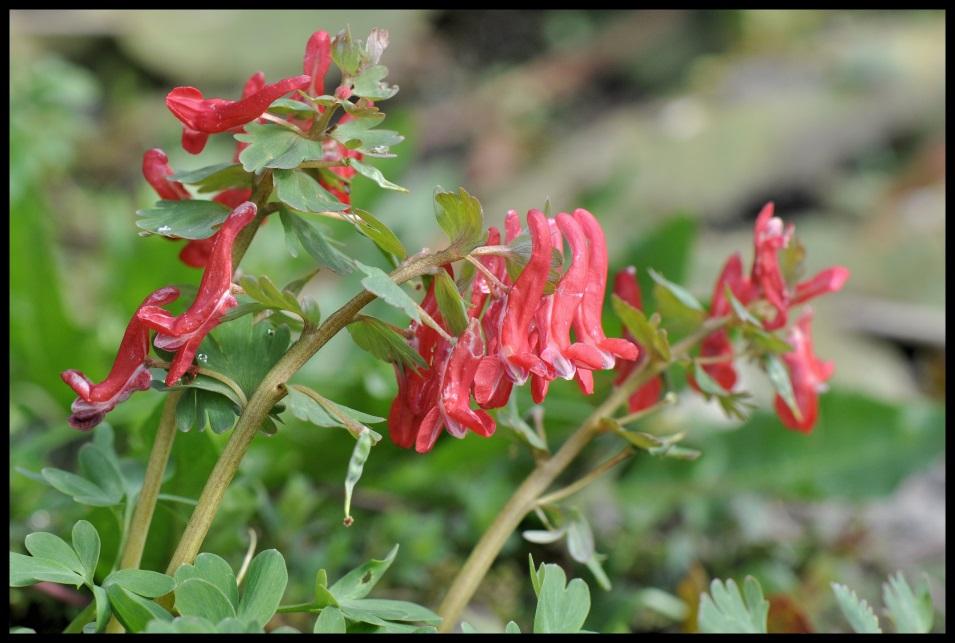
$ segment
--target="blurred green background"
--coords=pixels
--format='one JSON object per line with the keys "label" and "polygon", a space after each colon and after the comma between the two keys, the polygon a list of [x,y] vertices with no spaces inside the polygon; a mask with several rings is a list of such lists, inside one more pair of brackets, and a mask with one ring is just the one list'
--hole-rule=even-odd
{"label": "blurred green background", "polygon": [[[742,381],[763,408],[741,427],[692,393],[651,421],[653,430],[688,430],[687,443],[705,454],[695,463],[637,457],[568,502],[589,517],[614,588],[607,593],[558,545],[533,545],[513,535],[464,616],[480,629],[499,629],[511,617],[524,628],[534,617],[526,557],[560,564],[592,586],[593,608],[586,627],[603,632],[679,630],[691,621],[674,596],[695,600],[705,578],[755,575],[774,598],[771,628],[846,630],[827,585],[841,581],[878,606],[881,580],[898,568],[912,580],[926,572],[941,610],[945,592],[944,331],[944,82],[945,26],[942,12],[285,11],[281,12],[15,11],[11,13],[10,300],[11,550],[32,530],[66,534],[74,521],[86,516],[104,533],[104,554],[116,549],[114,515],[84,507],[15,471],[53,465],[72,470],[85,436],[65,424],[73,394],[58,378],[62,369],[78,368],[97,380],[106,373],[131,312],[147,292],[165,284],[197,283],[200,274],[175,260],[180,245],[138,236],[133,213],[156,199],[139,172],[143,150],[162,146],[178,171],[216,163],[232,156],[229,137],[214,137],[201,158],[179,149],[180,128],[162,101],[173,85],[196,85],[208,96],[237,96],[250,73],[262,69],[270,80],[299,73],[304,43],[313,30],[388,28],[392,40],[383,60],[402,91],[383,106],[389,126],[408,137],[380,167],[411,194],[385,193],[357,178],[352,202],[389,224],[410,249],[443,243],[431,207],[432,188],[464,186],[481,200],[489,223],[500,224],[507,209],[588,207],[609,233],[612,267],[654,268],[706,298],[723,259],[737,248],[750,261],[753,218],[769,199],[806,244],[808,273],[839,262],[853,271],[845,291],[815,303],[816,352],[837,365],[818,425],[809,437],[788,431],[770,414],[772,391],[758,370],[743,364]],[[373,451],[355,496],[352,528],[341,526],[342,481],[353,441],[342,432],[307,425],[289,416],[276,437],[257,437],[204,546],[239,567],[252,526],[262,547],[280,548],[290,563],[289,601],[305,600],[319,566],[332,577],[400,542],[402,550],[376,595],[414,600],[433,608],[484,528],[534,462],[503,426],[491,440],[442,438],[427,457],[384,442]],[[385,416],[396,387],[391,369],[356,349],[342,332],[295,379],[346,405]],[[227,436],[195,431],[177,436],[168,492],[195,498]],[[123,454],[145,460],[162,395],[140,392],[109,415]],[[279,225],[268,225],[257,236],[242,269],[283,283],[309,270],[308,256],[288,257]],[[609,373],[593,398],[583,398],[572,383],[556,382],[544,407],[551,444],[559,443],[610,387]],[[65,625],[78,609],[31,588],[11,590],[11,623],[50,632]],[[162,570],[188,516],[188,507],[162,502],[147,545],[144,567]],[[355,280],[322,273],[307,288],[327,314],[356,291]],[[566,481],[607,457],[616,446],[610,437],[590,448]],[[333,229],[359,257],[376,258],[372,245],[342,227]],[[390,309],[371,307],[373,313],[399,320]],[[521,527],[541,528],[532,515]]]}

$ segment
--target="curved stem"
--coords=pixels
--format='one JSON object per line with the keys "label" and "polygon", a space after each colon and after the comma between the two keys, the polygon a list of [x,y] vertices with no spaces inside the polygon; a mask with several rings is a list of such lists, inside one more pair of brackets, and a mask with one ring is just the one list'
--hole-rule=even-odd
{"label": "curved stem", "polygon": [[648,361],[637,367],[591,414],[552,457],[539,463],[502,508],[492,524],[484,533],[454,580],[438,610],[442,620],[439,631],[448,633],[456,625],[461,613],[475,592],[506,541],[527,514],[535,508],[541,495],[601,430],[601,420],[608,417],[645,383],[664,370],[706,336],[729,321],[728,317],[709,319],[695,332],[671,348],[671,362]]}
{"label": "curved stem", "polygon": [[[183,563],[191,562],[198,553],[226,491],[265,417],[275,404],[287,394],[286,383],[308,360],[353,319],[363,307],[375,299],[375,295],[367,291],[362,291],[329,316],[320,326],[305,329],[299,339],[265,376],[245,407],[226,445],[209,476],[196,506],[170,562],[166,572],[171,575]],[[455,249],[451,248],[431,254],[415,256],[389,275],[398,284],[425,273],[435,267],[461,258]]]}

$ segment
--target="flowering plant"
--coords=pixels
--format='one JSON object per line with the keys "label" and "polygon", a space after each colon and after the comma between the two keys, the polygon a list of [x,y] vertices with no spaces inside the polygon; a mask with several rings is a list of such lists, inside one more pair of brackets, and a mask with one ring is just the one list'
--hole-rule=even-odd
{"label": "flowering plant", "polygon": [[[559,511],[559,502],[639,450],[661,457],[694,458],[700,453],[677,444],[683,433],[659,436],[627,428],[675,399],[666,374],[682,367],[692,388],[738,418],[748,406],[735,365],[750,358],[765,372],[777,392],[774,405],[783,426],[809,434],[819,415],[818,398],[834,368],[814,355],[808,307],[792,322],[793,312],[814,297],[840,290],[849,272],[839,265],[800,281],[803,248],[769,203],[755,219],[753,268],[745,275],[741,254],[732,254],[717,277],[708,306],[649,266],[638,267],[652,277],[657,311],[645,313],[636,266],[614,272],[612,307],[623,326],[620,337],[608,336],[603,321],[610,267],[605,232],[598,215],[587,210],[507,212],[501,229],[486,225],[479,200],[464,190],[435,192],[436,221],[450,239],[443,248],[409,254],[389,226],[352,202],[350,185],[359,175],[388,190],[403,191],[368,160],[390,156],[403,137],[379,126],[385,116],[378,105],[397,93],[380,61],[389,35],[376,29],[362,42],[345,30],[334,37],[317,30],[306,44],[302,74],[267,84],[261,72],[250,76],[239,100],[208,98],[196,87],[174,87],[165,104],[182,126],[182,148],[199,155],[212,135],[232,135],[235,145],[232,161],[176,173],[162,149],[149,149],[142,158],[142,174],[161,200],[141,213],[137,225],[148,234],[186,240],[179,258],[203,273],[193,296],[160,282],[131,316],[110,373],[98,384],[75,369],[61,375],[77,396],[68,423],[77,430],[91,430],[128,397],[151,389],[166,398],[148,465],[140,486],[127,486],[114,460],[111,429],[99,427],[89,452],[101,466],[95,480],[51,474],[42,478],[82,502],[124,503],[130,514],[114,569],[97,583],[99,535],[78,522],[70,545],[50,534],[26,542],[32,556],[11,555],[11,586],[49,582],[89,586],[95,602],[74,621],[74,629],[152,631],[202,626],[218,631],[261,630],[276,611],[319,613],[317,627],[345,630],[364,623],[398,632],[406,622],[452,628],[505,541],[528,513],[543,507]],[[434,449],[443,430],[455,438],[492,438],[503,423],[528,445],[538,464],[500,512],[448,589],[437,615],[420,606],[359,604],[371,588],[364,574],[383,573],[381,560],[330,586],[320,582],[312,602],[280,606],[285,580],[263,587],[286,573],[281,554],[270,549],[252,559],[241,599],[235,574],[221,558],[199,551],[244,455],[259,432],[274,433],[286,413],[321,426],[342,426],[356,439],[345,480],[345,524],[351,524],[351,494],[380,435],[367,425],[383,420],[336,403],[293,379],[299,369],[344,328],[360,348],[394,367],[397,389],[386,423],[392,443],[425,454]],[[138,569],[177,429],[232,431],[163,574]],[[362,275],[362,291],[325,317],[302,291],[314,272],[279,289],[269,277],[243,274],[240,265],[260,226],[277,215],[293,253],[300,245],[319,268]],[[515,392],[528,383],[532,400],[540,405],[557,379],[575,381],[582,395],[601,399],[589,417],[557,450],[550,451],[542,421],[534,430],[521,419]],[[591,441],[602,433],[619,436],[623,449],[599,468],[563,489],[547,491]],[[321,219],[343,221],[378,247],[393,270],[362,263],[329,240]],[[360,312],[376,298],[398,309],[410,320],[405,330]],[[325,78],[333,62],[342,74],[339,85],[326,95]],[[592,547],[580,561],[603,574]],[[425,292],[420,302],[401,286],[413,282]],[[602,386],[594,374],[614,370],[612,386]],[[180,299],[191,300],[179,315],[166,308]]]}

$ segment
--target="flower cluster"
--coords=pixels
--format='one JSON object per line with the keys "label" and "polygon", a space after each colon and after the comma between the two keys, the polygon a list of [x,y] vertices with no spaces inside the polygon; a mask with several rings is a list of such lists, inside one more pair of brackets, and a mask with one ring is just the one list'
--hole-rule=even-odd
{"label": "flower cluster", "polygon": [[[608,265],[605,235],[595,216],[582,208],[550,219],[535,208],[526,214],[531,246],[530,258],[515,281],[510,279],[504,257],[491,255],[480,258],[483,268],[472,281],[468,325],[459,338],[450,342],[433,329],[414,321],[409,331],[411,344],[429,367],[412,373],[397,365],[398,392],[389,415],[389,429],[394,443],[424,453],[432,448],[443,427],[452,435],[462,439],[468,430],[487,437],[495,431],[495,421],[484,411],[506,405],[515,384],[520,385],[530,379],[533,399],[542,402],[553,379],[575,379],[586,395],[594,392],[592,371],[613,368],[617,359],[636,360],[640,352],[631,340],[605,337],[602,326],[602,312]],[[572,261],[550,294],[546,294],[554,252],[561,253],[565,239],[570,247]],[[521,233],[521,223],[516,211],[508,212],[505,222],[505,242],[511,244]],[[444,328],[432,285],[421,305]],[[500,244],[500,232],[493,227],[488,230],[487,245]],[[472,395],[480,409],[470,407]]]}
{"label": "flower cluster", "polygon": [[[71,426],[87,430],[99,423],[109,411],[136,391],[149,388],[149,330],[155,331],[154,346],[174,353],[165,381],[170,387],[190,369],[197,350],[205,337],[237,303],[232,282],[232,249],[237,236],[256,216],[257,208],[250,200],[253,192],[248,188],[229,188],[215,195],[212,199],[232,210],[218,230],[210,238],[188,241],[179,256],[184,263],[204,270],[196,298],[184,314],[174,316],[162,307],[180,296],[177,288],[167,287],[156,291],[145,300],[129,323],[111,371],[103,382],[95,384],[77,370],[64,371],[61,378],[79,395],[72,405]],[[327,32],[317,30],[308,41],[303,64],[305,74],[266,84],[263,72],[254,73],[245,84],[240,101],[206,97],[196,87],[176,87],[166,95],[166,106],[183,125],[182,146],[188,153],[197,154],[203,150],[210,135],[220,133],[240,133],[248,123],[282,120],[265,113],[274,101],[294,91],[301,91],[313,97],[324,92],[324,78],[331,64],[331,40]],[[361,154],[346,148],[335,140],[328,140],[323,160],[330,165],[322,169],[319,182],[344,203],[350,203],[349,183],[356,171],[344,164],[348,158],[361,159]],[[142,168],[144,177],[161,199],[175,201],[191,199],[190,193],[181,183],[172,179],[173,171],[163,150],[156,148],[144,153]],[[319,107],[316,118],[285,121],[291,127],[307,132],[327,107]],[[347,98],[352,90],[348,84],[336,89],[336,96]],[[234,157],[236,162],[247,144],[237,141]],[[338,122],[346,122],[351,117],[346,113]]]}
{"label": "flower cluster", "polygon": [[[744,307],[760,300],[767,302],[773,313],[761,322],[765,331],[773,331],[786,327],[791,309],[821,295],[840,290],[849,278],[849,270],[842,266],[834,266],[823,270],[811,278],[792,284],[788,283],[781,265],[780,252],[789,248],[793,242],[794,225],[785,226],[780,218],[774,216],[774,205],[770,201],[759,213],[754,228],[754,259],[749,275],[745,274],[739,253],[733,254],[725,263],[715,284],[708,315],[713,319],[731,314],[731,303],[726,295],[727,289]],[[823,382],[831,376],[833,366],[818,361],[813,355],[809,328],[811,313],[807,313],[786,333],[793,350],[782,357],[788,368],[797,406],[795,414],[778,395],[775,404],[781,419],[785,426],[804,432],[810,432],[817,417],[817,396],[823,387]],[[727,329],[722,328],[706,336],[701,345],[700,356],[707,359],[702,368],[727,391],[732,390],[738,378],[733,362],[734,351]],[[690,384],[697,387],[691,375]]]}

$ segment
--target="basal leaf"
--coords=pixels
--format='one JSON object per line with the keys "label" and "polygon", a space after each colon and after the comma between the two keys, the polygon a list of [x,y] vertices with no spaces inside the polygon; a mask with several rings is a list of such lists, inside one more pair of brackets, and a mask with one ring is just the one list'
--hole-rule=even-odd
{"label": "basal leaf", "polygon": [[747,577],[745,583],[745,601],[734,581],[730,578],[724,583],[718,579],[713,580],[709,594],[703,593],[701,597],[698,618],[699,631],[705,633],[766,633],[769,602],[763,599],[762,591],[757,581],[751,577]]}
{"label": "basal leaf", "polygon": [[854,632],[864,634],[875,634],[882,633],[878,619],[866,601],[857,597],[853,591],[844,585],[832,582],[831,586],[836,597],[841,611],[848,621]]}
{"label": "basal leaf", "polygon": [[374,587],[393,562],[397,554],[399,547],[397,543],[383,560],[373,559],[352,570],[331,586],[329,590],[339,603],[344,600],[351,600],[364,598]]}
{"label": "basal leaf", "polygon": [[557,564],[543,564],[542,575],[534,621],[533,633],[575,633],[580,632],[590,609],[590,591],[585,581],[575,578],[567,585],[565,573]]}
{"label": "basal leaf", "polygon": [[284,594],[288,579],[287,569],[283,556],[276,549],[269,549],[261,552],[254,557],[247,571],[237,613],[240,619],[250,620],[264,626],[272,617],[276,611]]}
{"label": "basal leaf", "polygon": [[131,592],[140,596],[151,598],[162,596],[172,591],[176,585],[176,581],[171,577],[155,571],[132,569],[121,569],[113,572],[104,580],[103,585],[106,589],[110,584],[117,584]]}

